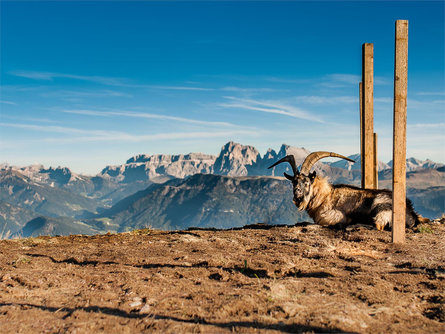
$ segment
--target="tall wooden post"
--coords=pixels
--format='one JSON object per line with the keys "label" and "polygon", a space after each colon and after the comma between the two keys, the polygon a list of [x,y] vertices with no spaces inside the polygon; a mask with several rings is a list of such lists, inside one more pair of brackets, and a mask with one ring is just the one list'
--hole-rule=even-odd
{"label": "tall wooden post", "polygon": [[377,137],[377,133],[374,133],[373,136],[373,143],[374,159],[373,163],[374,175],[374,189],[378,189],[378,149],[377,151],[378,146]]}
{"label": "tall wooden post", "polygon": [[373,123],[373,80],[373,43],[364,43],[362,47],[362,87],[363,95],[362,99],[363,117],[364,126],[363,131],[363,148],[364,176],[364,181],[363,188],[370,189],[375,188],[374,179],[374,153],[373,146],[374,148]]}
{"label": "tall wooden post", "polygon": [[365,184],[364,173],[364,126],[363,105],[362,101],[363,99],[363,86],[361,81],[359,84],[359,102],[360,122],[360,149],[361,169],[361,186],[363,189]]}
{"label": "tall wooden post", "polygon": [[392,241],[395,243],[404,243],[405,239],[406,199],[406,119],[407,97],[407,79],[408,57],[408,20],[397,20],[395,26],[395,59],[394,82],[394,120],[393,143],[393,210],[392,219],[393,223],[392,232]]}

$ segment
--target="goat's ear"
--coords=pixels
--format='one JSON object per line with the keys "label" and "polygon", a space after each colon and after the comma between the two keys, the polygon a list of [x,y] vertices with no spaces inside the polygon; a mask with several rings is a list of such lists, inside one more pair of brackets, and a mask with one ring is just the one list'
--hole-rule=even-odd
{"label": "goat's ear", "polygon": [[309,174],[310,181],[313,182],[314,178],[315,180],[316,175],[316,171],[313,171],[313,172]]}

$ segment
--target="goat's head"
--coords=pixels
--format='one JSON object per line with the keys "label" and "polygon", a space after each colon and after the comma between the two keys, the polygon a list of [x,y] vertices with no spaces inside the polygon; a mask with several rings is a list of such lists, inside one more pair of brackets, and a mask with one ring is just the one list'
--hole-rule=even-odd
{"label": "goat's head", "polygon": [[269,167],[272,168],[281,163],[288,162],[291,166],[294,176],[290,175],[284,172],[285,177],[293,183],[293,201],[294,203],[300,211],[305,210],[313,194],[313,189],[312,185],[316,177],[316,172],[309,173],[314,164],[319,160],[326,157],[338,157],[352,162],[356,162],[351,159],[333,152],[317,151],[319,152],[314,152],[308,155],[301,166],[300,171],[298,171],[295,160],[293,155],[288,155],[286,156]]}

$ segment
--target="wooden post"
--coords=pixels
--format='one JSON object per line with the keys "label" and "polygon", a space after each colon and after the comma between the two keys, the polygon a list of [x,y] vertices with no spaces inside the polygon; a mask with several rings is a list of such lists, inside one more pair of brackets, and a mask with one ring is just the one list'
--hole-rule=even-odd
{"label": "wooden post", "polygon": [[363,106],[362,102],[363,96],[362,82],[360,82],[359,85],[359,102],[360,122],[360,149],[361,169],[361,186],[363,189],[365,184],[364,177],[364,127]]}
{"label": "wooden post", "polygon": [[373,164],[374,174],[374,189],[378,189],[378,152],[377,148],[378,146],[377,137],[377,133],[374,133],[373,136],[374,141],[373,142],[374,160]]}
{"label": "wooden post", "polygon": [[408,57],[408,20],[397,20],[395,26],[395,58],[394,81],[394,121],[393,144],[393,210],[392,219],[393,223],[392,232],[392,239],[393,243],[404,243],[405,239],[406,203],[406,119],[407,97],[407,79]]}
{"label": "wooden post", "polygon": [[362,47],[362,82],[363,98],[362,96],[363,119],[364,125],[363,132],[364,178],[364,183],[363,188],[367,189],[371,189],[375,188],[374,181],[374,153],[373,146],[374,148],[373,123],[373,43],[364,43]]}

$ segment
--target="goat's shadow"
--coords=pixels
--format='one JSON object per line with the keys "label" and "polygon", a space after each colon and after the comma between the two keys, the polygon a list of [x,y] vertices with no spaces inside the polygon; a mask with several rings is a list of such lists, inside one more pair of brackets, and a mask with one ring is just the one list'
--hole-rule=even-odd
{"label": "goat's shadow", "polygon": [[253,321],[238,321],[218,322],[209,321],[201,317],[196,317],[188,319],[165,315],[157,314],[142,314],[134,312],[127,312],[118,308],[102,307],[98,306],[76,307],[72,308],[68,307],[52,307],[28,303],[0,303],[0,307],[6,307],[17,306],[27,308],[34,308],[53,313],[65,313],[62,317],[63,321],[68,318],[76,311],[83,311],[89,313],[95,313],[108,315],[131,319],[140,319],[149,318],[155,320],[166,320],[173,321],[185,324],[199,324],[209,326],[214,326],[226,329],[232,329],[235,327],[239,327],[255,329],[267,329],[279,331],[285,333],[301,333],[305,332],[324,333],[355,333],[353,332],[346,332],[337,328],[320,327],[300,324],[296,323],[288,324],[281,323],[269,324]]}

